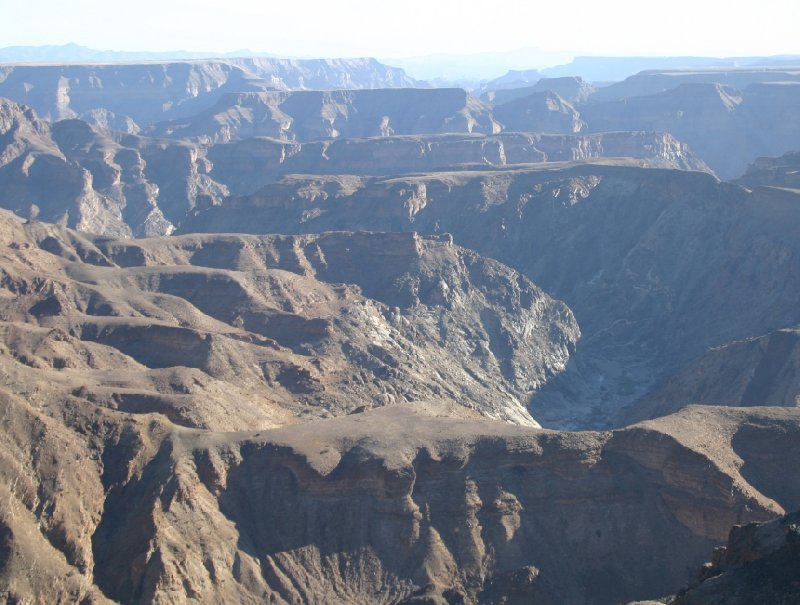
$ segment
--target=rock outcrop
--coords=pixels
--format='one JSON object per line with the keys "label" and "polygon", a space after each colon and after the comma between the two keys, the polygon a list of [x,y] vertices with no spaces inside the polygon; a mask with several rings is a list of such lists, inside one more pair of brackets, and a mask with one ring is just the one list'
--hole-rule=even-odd
{"label": "rock outcrop", "polygon": [[769,186],[793,189],[800,189],[800,152],[794,151],[779,157],[762,157],[757,159],[750,165],[745,173],[736,182],[746,187],[753,188],[761,186]]}
{"label": "rock outcrop", "polygon": [[611,130],[655,130],[668,132],[687,144],[722,178],[730,179],[740,176],[748,165],[760,156],[770,156],[796,150],[800,145],[800,120],[795,109],[800,101],[800,81],[755,83],[739,90],[719,83],[683,83],[663,92],[611,101],[590,103],[580,108],[581,117],[586,123],[588,132],[601,132]]}
{"label": "rock outcrop", "polygon": [[[59,398],[77,392],[97,403],[124,410],[161,412],[180,425],[222,429],[258,425],[269,427],[304,418],[344,414],[358,408],[426,400],[455,401],[472,413],[535,426],[526,408],[530,396],[564,367],[580,333],[569,309],[508,268],[452,245],[449,236],[421,238],[413,234],[338,234],[298,237],[197,236],[136,241],[91,238],[36,222],[23,227],[6,217],[3,228],[14,236],[4,251],[2,312],[7,355],[24,363],[20,380],[36,381],[37,368],[65,369],[51,387]],[[224,413],[232,397],[240,402],[236,414]]]}
{"label": "rock outcrop", "polygon": [[31,107],[41,116],[52,121],[69,118],[82,118],[104,126],[109,123],[109,115],[113,116],[112,122],[116,128],[126,120],[132,121],[125,130],[144,127],[154,122],[195,114],[215,104],[223,94],[269,90],[312,89],[317,90],[406,87],[420,85],[401,70],[387,66],[371,59],[288,60],[256,57],[235,59],[158,62],[55,65],[0,65],[0,95]]}
{"label": "rock outcrop", "polygon": [[737,406],[775,406],[800,407],[800,332],[796,329],[784,329],[759,337],[735,342],[711,349],[668,380],[662,386],[642,400],[631,406],[627,420],[632,421],[669,414],[689,403]]}
{"label": "rock outcrop", "polygon": [[795,512],[776,520],[762,524],[757,523],[735,527],[731,532],[726,546],[715,549],[713,560],[703,566],[695,583],[671,600],[671,605],[707,605],[723,603],[727,605],[791,605],[800,601],[800,569],[797,564],[800,554],[800,513]]}
{"label": "rock outcrop", "polygon": [[711,347],[800,324],[794,293],[800,288],[797,266],[800,219],[797,193],[774,189],[746,190],[697,172],[644,169],[609,162],[605,165],[547,166],[506,171],[454,172],[398,178],[289,177],[251,197],[233,198],[200,214],[184,225],[185,231],[302,232],[354,229],[453,233],[454,241],[513,267],[571,306],[581,326],[583,338],[563,377],[550,382],[534,399],[534,417],[552,426],[588,427],[621,422],[622,407],[637,400]]}
{"label": "rock outcrop", "polygon": [[570,77],[543,78],[533,85],[526,87],[494,90],[490,90],[482,94],[479,98],[496,106],[528,96],[533,93],[550,91],[558,95],[573,106],[581,105],[586,102],[596,89],[582,78],[578,76]]}
{"label": "rock outcrop", "polygon": [[225,95],[213,108],[189,118],[159,124],[147,131],[150,135],[190,139],[212,143],[224,142],[256,136],[303,142],[322,139],[450,132],[494,134],[502,129],[492,117],[489,107],[460,89],[385,89],[378,90],[266,92]]}

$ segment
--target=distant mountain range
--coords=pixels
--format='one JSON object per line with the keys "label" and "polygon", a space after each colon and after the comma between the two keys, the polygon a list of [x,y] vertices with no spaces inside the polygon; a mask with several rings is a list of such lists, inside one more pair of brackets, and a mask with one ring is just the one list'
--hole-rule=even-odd
{"label": "distant mountain range", "polygon": [[247,56],[273,57],[277,55],[266,53],[257,53],[246,49],[223,53],[178,50],[174,51],[125,51],[99,50],[72,43],[61,45],[25,46],[13,46],[0,48],[0,63],[35,63],[42,62],[65,63],[150,61],[179,60],[218,58],[229,58]]}
{"label": "distant mountain range", "polygon": [[[580,76],[592,83],[617,82],[644,70],[719,68],[783,67],[800,65],[800,55],[785,55],[766,57],[703,57],[685,56],[671,57],[639,56],[623,57],[578,55],[572,52],[552,52],[534,48],[524,48],[506,52],[463,54],[440,54],[411,57],[378,58],[383,63],[404,69],[414,78],[429,81],[438,86],[458,86],[466,89],[489,88],[495,80],[505,82],[519,72],[539,70],[542,77]],[[230,59],[246,57],[263,57],[278,58],[276,54],[242,49],[224,53],[205,51],[119,51],[94,49],[74,43],[61,45],[0,47],[0,63],[82,63],[115,62],[166,61],[202,59]]]}

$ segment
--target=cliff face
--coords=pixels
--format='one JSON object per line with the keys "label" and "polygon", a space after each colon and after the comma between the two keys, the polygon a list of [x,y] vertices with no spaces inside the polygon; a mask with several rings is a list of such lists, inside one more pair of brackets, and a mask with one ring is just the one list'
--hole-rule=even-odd
{"label": "cliff face", "polygon": [[596,159],[603,157],[626,157],[638,159],[643,166],[711,171],[687,146],[670,135],[650,132],[616,132],[590,135],[561,135],[534,133],[501,133],[496,135],[458,134],[379,137],[363,139],[345,139],[301,144],[264,138],[254,138],[211,146],[206,155],[213,165],[211,175],[229,188],[232,194],[249,194],[287,174],[335,174],[378,175],[453,170],[502,168],[522,164]]}
{"label": "cliff face", "polygon": [[598,422],[618,423],[620,410],[709,348],[800,323],[792,294],[797,289],[797,196],[789,192],[765,189],[754,192],[720,182],[705,174],[597,164],[500,172],[446,173],[412,177],[361,179],[291,177],[252,196],[234,199],[200,214],[184,226],[187,231],[305,232],[338,229],[359,229],[453,233],[454,241],[511,265],[566,302],[575,312],[584,336],[563,378],[551,382],[534,400],[535,417],[560,426],[597,426]]}
{"label": "cliff face", "polygon": [[797,561],[800,556],[800,537],[798,533],[800,514],[795,512],[780,519],[762,524],[750,524],[732,529],[726,546],[715,549],[713,560],[703,566],[696,581],[687,589],[678,594],[672,602],[676,605],[704,605],[722,603],[733,605],[790,605],[800,600],[800,574],[798,570]]}
{"label": "cliff face", "polygon": [[410,77],[401,69],[385,65],[371,58],[331,59],[283,59],[259,57],[230,58],[226,62],[239,67],[257,77],[268,81],[276,87],[288,90],[322,90],[343,89],[348,90],[390,88],[406,88],[419,86],[421,83]]}
{"label": "cliff face", "polygon": [[506,130],[515,131],[535,131],[553,133],[577,133],[584,129],[585,125],[576,109],[555,92],[545,91],[531,94],[508,102],[495,108],[492,115],[504,125]]}
{"label": "cliff face", "polygon": [[[194,237],[136,241],[96,240],[38,223],[22,228],[6,217],[4,228],[15,236],[5,251],[3,319],[13,323],[7,326],[8,354],[24,357],[27,374],[41,368],[69,368],[53,386],[61,398],[75,391],[99,404],[130,411],[161,411],[177,424],[209,428],[274,426],[291,420],[342,414],[360,407],[426,400],[458,401],[468,412],[535,426],[525,406],[532,393],[564,367],[580,333],[569,309],[505,266],[452,245],[450,238],[422,238],[412,234],[338,234],[298,237]],[[230,396],[242,400],[236,415],[224,413]],[[85,360],[106,357],[104,364]]]}
{"label": "cliff face", "polygon": [[284,60],[265,58],[239,58],[241,59],[70,65],[0,65],[0,95],[31,107],[43,118],[55,120],[78,117],[104,126],[109,125],[121,130],[132,131],[155,122],[194,114],[212,106],[223,94],[269,90],[312,89],[316,90],[407,87],[418,84],[400,70],[383,65],[372,59]]}
{"label": "cliff face", "polygon": [[185,62],[126,64],[76,65],[9,65],[0,67],[0,95],[31,107],[45,119],[56,120],[79,117],[90,118],[93,111],[103,109],[117,116],[126,116],[140,127],[171,115],[176,116],[196,112],[211,105],[226,91],[265,90],[266,82],[257,80],[239,68],[220,61],[187,61]]}
{"label": "cliff face", "polygon": [[0,107],[2,115],[0,153],[0,205],[26,217],[34,217],[91,232],[125,236],[150,236],[167,234],[197,205],[210,204],[228,194],[227,189],[214,181],[206,174],[211,168],[202,151],[193,145],[152,140],[131,135],[126,137],[93,127],[81,120],[66,120],[51,124],[40,119],[28,108],[2,99]]}
{"label": "cliff face", "polygon": [[784,329],[759,337],[735,342],[711,349],[668,380],[660,388],[632,406],[627,416],[629,421],[668,414],[690,403],[712,403],[716,405],[745,406],[779,406],[800,407],[800,340],[797,329]]}
{"label": "cliff face", "polygon": [[750,165],[745,173],[736,182],[746,187],[753,188],[760,186],[770,186],[794,189],[800,189],[800,152],[792,152],[779,157],[762,157],[757,159]]}
{"label": "cliff face", "polygon": [[442,417],[437,409],[424,406],[389,407],[338,419],[255,433],[198,432],[174,427],[157,414],[115,411],[75,395],[64,401],[20,396],[8,382],[3,388],[5,450],[1,456],[3,575],[9,598],[112,600],[124,603],[190,599],[199,602],[215,602],[470,603],[530,602],[551,603],[611,603],[673,592],[689,579],[687,570],[699,564],[712,545],[724,538],[729,524],[769,519],[783,512],[783,506],[750,486],[737,469],[750,460],[732,449],[731,442],[753,425],[767,425],[765,447],[758,446],[760,460],[782,469],[783,449],[769,446],[769,435],[797,429],[797,412],[690,409],[675,417],[612,433],[555,433],[499,423]]}
{"label": "cliff face", "polygon": [[443,168],[500,167],[523,163],[592,158],[605,155],[637,157],[646,165],[708,170],[687,147],[668,135],[652,133],[618,133],[582,136],[568,136],[533,134],[392,136],[303,143],[258,138],[207,147],[181,140],[172,141],[112,132],[74,118],[51,124],[38,118],[29,108],[4,100],[0,106],[0,184],[0,204],[24,217],[33,216],[86,231],[110,235],[155,236],[171,233],[190,214],[221,202],[230,193],[247,194],[290,173],[323,173],[394,174]]}
{"label": "cliff face", "polygon": [[227,95],[207,111],[186,119],[159,124],[147,132],[155,136],[183,137],[212,142],[223,142],[255,136],[266,136],[278,139],[304,141],[320,139],[448,132],[477,133],[497,133],[501,127],[492,119],[487,106],[460,89],[383,89],[385,90],[270,92]]}
{"label": "cliff face", "polygon": [[[99,230],[118,235],[125,235],[130,232],[121,217],[122,210],[118,201],[110,199],[93,188],[93,178],[90,171],[71,161],[63,154],[54,140],[51,125],[37,117],[31,109],[0,98],[0,195],[0,205],[26,217],[39,217],[43,220],[70,225],[75,227]],[[143,214],[148,215],[147,209],[139,207]]]}
{"label": "cliff face", "polygon": [[800,144],[800,125],[794,109],[800,100],[800,81],[755,83],[739,90],[716,83],[685,83],[663,92],[611,101],[590,103],[581,107],[581,117],[587,124],[587,130],[594,132],[643,129],[668,132],[687,144],[722,178],[733,178],[742,174],[749,163],[759,156],[776,155],[797,149]]}

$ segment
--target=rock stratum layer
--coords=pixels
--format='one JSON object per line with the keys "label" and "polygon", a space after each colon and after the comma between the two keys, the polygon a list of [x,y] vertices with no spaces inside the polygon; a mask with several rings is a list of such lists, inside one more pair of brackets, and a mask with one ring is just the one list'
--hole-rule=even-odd
{"label": "rock stratum layer", "polygon": [[695,583],[670,602],[675,605],[791,605],[800,601],[800,570],[797,563],[800,558],[800,513],[794,512],[780,519],[764,524],[753,524],[736,527],[732,530],[726,546],[715,549],[713,560],[704,565]]}
{"label": "rock stratum layer", "polygon": [[258,137],[208,147],[183,140],[172,141],[110,131],[73,118],[52,124],[38,118],[29,108],[0,98],[0,205],[25,217],[33,217],[90,232],[119,236],[147,237],[168,234],[183,223],[191,213],[219,203],[231,193],[247,195],[289,173],[317,173],[396,174],[436,169],[499,168],[517,164],[614,156],[634,157],[649,166],[709,170],[688,148],[670,136],[656,133],[612,133],[586,136],[529,134],[388,136],[376,138],[320,141],[306,144]]}
{"label": "rock stratum layer", "polygon": [[769,81],[751,84],[742,89],[731,88],[719,82],[685,82],[670,89],[648,95],[586,104],[580,108],[580,116],[587,124],[587,130],[597,132],[612,130],[656,130],[670,133],[687,144],[722,178],[730,179],[740,176],[757,157],[775,155],[797,150],[800,146],[800,120],[795,109],[800,101],[800,82],[796,78],[791,81]]}
{"label": "rock stratum layer", "polygon": [[[300,237],[194,236],[155,240],[129,241],[91,238],[40,223],[23,226],[5,216],[3,225],[6,237],[2,278],[6,349],[20,384],[38,383],[36,369],[57,369],[61,378],[48,386],[59,399],[75,394],[119,409],[161,411],[179,425],[232,430],[255,425],[270,427],[299,419],[342,414],[361,407],[432,399],[455,401],[477,414],[535,426],[526,408],[530,397],[554,374],[563,370],[580,332],[569,309],[505,266],[452,245],[450,237],[419,237],[414,234],[334,234]],[[228,412],[232,399],[239,402],[235,413]]]}
{"label": "rock stratum layer", "polygon": [[799,198],[796,192],[771,188],[750,191],[702,173],[632,167],[619,161],[578,165],[549,165],[502,171],[456,172],[385,178],[327,177],[289,177],[250,196],[236,197],[200,213],[184,225],[185,231],[302,232],[350,229],[452,234],[456,243],[508,264],[566,302],[575,313],[584,335],[565,373],[549,383],[533,400],[534,415],[548,426],[582,428],[624,424],[624,406],[631,405],[710,348],[800,324],[795,294],[800,288],[798,269],[800,221]]}
{"label": "rock stratum layer", "polygon": [[[123,412],[75,396],[64,401],[24,397],[5,386],[2,399],[4,440],[9,444],[2,454],[2,573],[7,599],[139,603],[149,602],[400,603],[611,603],[675,592],[714,545],[724,539],[731,524],[773,518],[797,499],[763,484],[761,493],[741,473],[755,459],[776,485],[782,483],[784,452],[769,437],[799,430],[797,410],[692,408],[672,417],[610,433],[557,433],[493,422],[443,417],[439,407],[403,405],[275,430],[245,433],[200,432],[175,426],[160,414]],[[747,448],[754,430],[759,435],[758,448]]]}
{"label": "rock stratum layer", "polygon": [[154,122],[192,114],[212,106],[223,94],[269,90],[346,89],[406,87],[418,84],[399,69],[390,67],[370,59],[289,60],[256,57],[235,59],[160,62],[57,65],[0,65],[0,95],[28,105],[45,118],[55,120],[80,117],[94,121],[101,125],[133,132]]}

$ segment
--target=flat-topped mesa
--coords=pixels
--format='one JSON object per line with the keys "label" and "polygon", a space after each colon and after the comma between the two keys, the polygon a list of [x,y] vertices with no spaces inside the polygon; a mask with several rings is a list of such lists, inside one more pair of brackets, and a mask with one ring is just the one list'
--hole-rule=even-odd
{"label": "flat-topped mesa", "polygon": [[720,84],[734,89],[743,90],[752,84],[764,82],[800,82],[800,68],[788,68],[726,69],[696,69],[646,70],[631,76],[622,81],[599,89],[590,96],[589,103],[619,100],[634,97],[656,94],[676,87],[683,84]]}
{"label": "flat-topped mesa", "polygon": [[128,116],[141,127],[170,114],[178,115],[184,110],[192,112],[208,106],[225,90],[263,90],[266,83],[259,83],[240,68],[220,61],[177,61],[173,62],[129,64],[67,65],[13,65],[0,67],[0,95],[31,106],[43,117],[53,120],[83,116],[94,110],[104,109],[120,116]]}
{"label": "flat-topped mesa", "polygon": [[247,194],[288,174],[321,174],[388,175],[453,170],[469,170],[511,167],[518,164],[629,157],[638,160],[645,166],[711,171],[691,149],[670,134],[653,132],[638,131],[586,134],[554,134],[534,132],[505,132],[493,135],[477,134],[434,134],[342,139],[304,143],[263,138],[253,138],[211,146],[207,155],[213,166],[211,176],[227,186],[233,195]]}
{"label": "flat-topped mesa", "polygon": [[155,122],[196,113],[210,107],[226,92],[301,89],[348,89],[415,86],[416,82],[398,69],[383,65],[372,59],[289,60],[264,58],[240,58],[227,60],[214,59],[131,63],[112,63],[57,65],[0,65],[0,95],[31,106],[43,117],[54,120],[79,117],[105,125],[125,126],[125,130],[132,131]]}
{"label": "flat-topped mesa", "polygon": [[186,137],[209,142],[223,142],[255,136],[264,136],[301,142],[319,139],[360,137],[447,132],[471,132],[496,133],[501,128],[492,118],[488,107],[460,88],[436,89],[405,88],[399,89],[317,91],[267,92],[225,95],[214,107],[188,118],[156,125],[147,131],[154,136]]}
{"label": "flat-topped mesa", "polygon": [[291,90],[369,89],[390,88],[406,88],[421,85],[416,80],[408,76],[403,69],[388,66],[372,58],[295,59],[287,59],[263,57],[242,57],[226,59],[228,63],[240,67],[250,74],[268,81],[276,87]]}
{"label": "flat-topped mesa", "polygon": [[[308,602],[399,603],[459,601],[487,605],[510,595],[532,602],[606,605],[675,592],[714,546],[726,538],[730,524],[772,519],[783,513],[790,500],[756,489],[738,470],[756,461],[780,473],[783,446],[770,446],[768,437],[797,432],[798,411],[687,409],[681,414],[610,433],[559,433],[446,415],[437,407],[400,405],[321,422],[240,434],[165,429],[144,416],[129,419],[126,442],[109,436],[103,469],[119,477],[116,489],[94,501],[84,494],[85,508],[101,510],[88,527],[39,512],[43,526],[56,525],[69,536],[68,547],[77,552],[91,539],[92,579],[108,597],[125,602],[137,594],[154,601],[162,594],[189,595],[203,601],[234,602],[268,598],[277,603]],[[756,449],[743,447],[754,424],[762,427],[766,441]],[[99,464],[81,464],[87,488],[99,483]],[[40,442],[41,451],[49,452],[57,438],[48,434]],[[47,482],[39,495],[47,502],[54,496]],[[158,558],[144,556],[155,544],[162,547]],[[138,471],[121,474],[128,462]],[[142,565],[122,564],[134,556]],[[15,401],[13,413],[25,404]]]}

